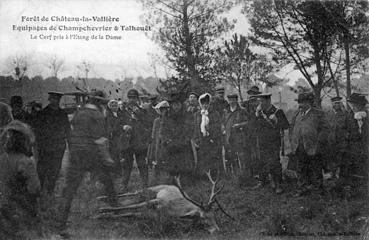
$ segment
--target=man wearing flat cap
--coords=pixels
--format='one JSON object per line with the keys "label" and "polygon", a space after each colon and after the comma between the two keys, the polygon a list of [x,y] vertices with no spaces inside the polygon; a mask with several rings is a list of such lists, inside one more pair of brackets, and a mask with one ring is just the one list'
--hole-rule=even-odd
{"label": "man wearing flat cap", "polygon": [[142,187],[147,187],[148,183],[148,166],[146,161],[149,145],[151,141],[151,138],[153,119],[148,116],[148,111],[140,105],[139,92],[135,89],[130,89],[127,93],[128,102],[123,107],[121,111],[117,111],[121,126],[126,133],[123,136],[122,141],[124,145],[122,151],[122,155],[124,159],[123,168],[123,181],[124,191],[127,191],[134,161],[136,162],[141,177]]}
{"label": "man wearing flat cap", "polygon": [[348,104],[350,108],[349,119],[349,137],[349,150],[350,156],[352,160],[352,168],[351,175],[360,176],[352,180],[352,186],[355,186],[358,192],[366,192],[367,183],[368,175],[368,168],[367,164],[369,152],[369,123],[367,106],[368,102],[364,94],[357,93],[352,93],[347,100]]}
{"label": "man wearing flat cap", "polygon": [[62,164],[62,160],[66,147],[67,142],[69,142],[71,128],[67,113],[59,106],[61,97],[63,96],[63,93],[57,92],[49,92],[49,104],[40,112],[37,127],[37,136],[39,159],[37,165],[37,169],[40,179],[41,187],[46,189],[47,193],[50,195],[54,192],[54,188],[59,175],[59,172]]}
{"label": "man wearing flat cap", "polygon": [[228,106],[228,102],[225,99],[225,88],[223,87],[217,87],[215,91],[215,94],[213,98],[212,97],[212,101],[211,105],[213,106],[214,110],[218,112],[221,116],[223,116],[225,108],[226,110]]}
{"label": "man wearing flat cap", "polygon": [[327,118],[330,125],[330,129],[328,137],[328,148],[326,148],[328,156],[327,158],[329,161],[327,164],[328,169],[332,171],[337,177],[339,172],[339,180],[342,185],[348,185],[343,182],[346,182],[350,176],[348,175],[348,171],[350,167],[350,163],[348,155],[348,137],[349,117],[347,112],[342,102],[342,98],[338,96],[331,98],[332,106],[332,110],[328,112]]}
{"label": "man wearing flat cap", "polygon": [[296,194],[298,196],[310,193],[312,191],[316,191],[320,192],[322,189],[323,178],[322,177],[323,163],[321,159],[328,135],[329,127],[325,114],[322,110],[313,107],[314,99],[314,93],[299,93],[297,100],[299,108],[292,120],[289,134],[292,154],[296,156],[298,163],[298,169],[299,181],[298,179],[299,188]]}
{"label": "man wearing flat cap", "polygon": [[269,174],[271,175],[271,185],[276,194],[280,194],[284,191],[281,187],[282,175],[282,170],[280,160],[280,156],[282,132],[289,127],[289,123],[282,109],[278,109],[273,105],[271,103],[271,93],[257,94],[256,96],[259,102],[255,115],[256,115],[257,133],[260,152],[259,178],[264,184]]}
{"label": "man wearing flat cap", "polygon": [[225,149],[225,153],[227,172],[232,172],[237,175],[239,174],[242,168],[245,164],[245,155],[244,153],[246,148],[245,143],[246,138],[245,134],[247,119],[245,111],[241,107],[238,101],[238,94],[231,94],[227,96],[229,105],[225,111],[222,121],[222,128],[224,139]]}

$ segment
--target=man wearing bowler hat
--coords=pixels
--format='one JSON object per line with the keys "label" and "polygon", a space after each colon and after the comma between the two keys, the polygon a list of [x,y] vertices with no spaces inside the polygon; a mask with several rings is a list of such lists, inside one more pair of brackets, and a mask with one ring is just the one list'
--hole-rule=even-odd
{"label": "man wearing bowler hat", "polygon": [[295,196],[299,196],[310,193],[312,191],[321,191],[322,189],[323,178],[322,177],[323,163],[321,158],[328,135],[329,127],[326,117],[323,111],[314,107],[313,108],[314,98],[314,93],[299,93],[297,100],[299,108],[292,120],[289,134],[292,154],[296,156],[298,163],[298,173],[299,177],[298,182],[299,188]]}
{"label": "man wearing bowler hat", "polygon": [[49,92],[49,104],[39,113],[39,126],[37,139],[38,143],[38,147],[39,159],[37,165],[37,169],[40,179],[41,187],[46,189],[46,190],[49,195],[53,193],[62,163],[62,159],[65,151],[67,142],[69,142],[71,128],[67,113],[59,106],[61,97],[63,96],[63,93],[57,92]]}
{"label": "man wearing bowler hat", "polygon": [[270,173],[271,177],[271,186],[276,194],[280,194],[284,191],[281,187],[282,175],[282,170],[280,160],[281,141],[282,131],[289,128],[289,123],[282,109],[278,109],[273,105],[271,103],[271,93],[257,94],[256,96],[259,102],[259,104],[255,112],[256,118],[257,133],[260,150],[260,157],[259,174],[260,180],[264,183]]}

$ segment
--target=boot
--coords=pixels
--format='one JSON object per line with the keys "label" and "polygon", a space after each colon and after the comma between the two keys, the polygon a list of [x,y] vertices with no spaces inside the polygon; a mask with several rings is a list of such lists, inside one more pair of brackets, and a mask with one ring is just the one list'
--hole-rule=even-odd
{"label": "boot", "polygon": [[108,139],[104,137],[102,137],[94,141],[97,145],[98,151],[102,159],[103,165],[110,167],[114,167],[115,163],[110,154],[109,149],[108,143]]}

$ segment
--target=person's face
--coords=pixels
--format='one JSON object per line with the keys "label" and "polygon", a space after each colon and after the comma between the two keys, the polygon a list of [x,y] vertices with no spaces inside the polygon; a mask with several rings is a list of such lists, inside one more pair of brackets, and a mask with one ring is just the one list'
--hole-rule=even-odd
{"label": "person's face", "polygon": [[128,103],[131,104],[133,104],[138,105],[139,103],[139,98],[135,97],[129,97],[128,99]]}
{"label": "person's face", "polygon": [[259,103],[256,98],[251,98],[250,100],[249,98],[249,103],[251,108],[256,109]]}
{"label": "person's face", "polygon": [[49,96],[48,101],[49,99],[50,105],[55,106],[59,106],[60,102],[60,98],[58,97],[53,96]]}
{"label": "person's face", "polygon": [[110,104],[110,108],[112,112],[117,112],[118,110],[118,103],[116,102],[114,102]]}
{"label": "person's face", "polygon": [[304,112],[310,108],[311,106],[311,102],[309,101],[299,101],[298,104],[299,109]]}
{"label": "person's face", "polygon": [[354,113],[361,111],[361,109],[364,107],[357,104],[350,102],[348,102],[349,107],[354,111],[352,112],[356,112]]}
{"label": "person's face", "polygon": [[334,102],[332,108],[333,106],[333,109],[337,112],[342,110],[341,102]]}
{"label": "person's face", "polygon": [[151,106],[155,106],[157,103],[156,99],[150,99],[149,102],[151,105]]}
{"label": "person's face", "polygon": [[202,106],[201,105],[202,109],[208,110],[207,109],[209,108],[210,104],[207,100],[206,102],[204,102],[201,104]]}
{"label": "person's face", "polygon": [[233,107],[237,105],[237,99],[235,98],[229,98],[228,101],[229,105]]}
{"label": "person's face", "polygon": [[169,109],[168,107],[164,107],[160,108],[160,115],[164,116],[165,115],[166,115]]}
{"label": "person's face", "polygon": [[189,96],[189,102],[193,104],[196,103],[197,99],[196,95],[192,94]]}
{"label": "person's face", "polygon": [[216,92],[216,97],[223,99],[224,98],[224,94],[226,93],[223,92]]}
{"label": "person's face", "polygon": [[258,101],[262,109],[265,110],[270,106],[271,99],[269,98],[259,98]]}
{"label": "person's face", "polygon": [[32,107],[29,105],[28,104],[25,108],[25,109],[27,113],[31,113],[32,111]]}
{"label": "person's face", "polygon": [[172,110],[176,113],[180,111],[182,107],[182,103],[177,101],[176,102],[172,102],[171,105]]}

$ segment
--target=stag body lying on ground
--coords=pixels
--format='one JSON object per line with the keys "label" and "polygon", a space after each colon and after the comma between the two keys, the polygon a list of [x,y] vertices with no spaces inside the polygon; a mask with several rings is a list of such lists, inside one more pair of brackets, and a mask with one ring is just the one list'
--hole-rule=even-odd
{"label": "stag body lying on ground", "polygon": [[[208,203],[205,204],[199,203],[191,199],[183,190],[180,183],[179,177],[175,178],[176,185],[159,185],[147,188],[137,192],[118,195],[124,200],[120,201],[121,207],[110,208],[100,208],[101,216],[102,217],[106,216],[106,213],[114,213],[114,217],[142,216],[143,214],[142,210],[152,207],[154,209],[159,210],[164,210],[170,217],[186,218],[190,218],[194,220],[199,220],[199,222],[208,232],[212,233],[220,229],[219,228],[215,219],[215,208],[213,207],[215,203],[218,205],[219,209],[229,217],[234,219],[224,211],[216,198],[217,194],[223,189],[221,188],[216,191],[217,180],[216,182],[211,178],[210,171],[206,174],[212,184],[211,193]],[[104,199],[106,197],[100,197],[100,199]]]}

